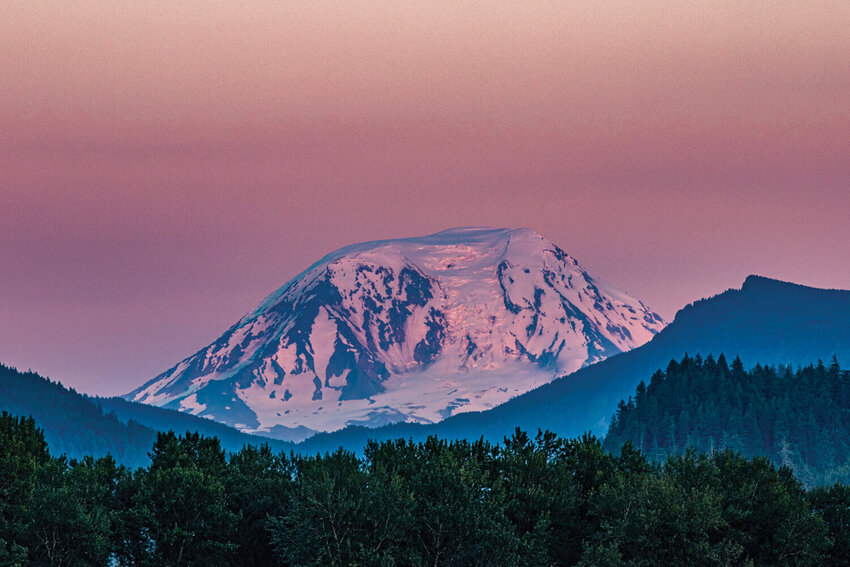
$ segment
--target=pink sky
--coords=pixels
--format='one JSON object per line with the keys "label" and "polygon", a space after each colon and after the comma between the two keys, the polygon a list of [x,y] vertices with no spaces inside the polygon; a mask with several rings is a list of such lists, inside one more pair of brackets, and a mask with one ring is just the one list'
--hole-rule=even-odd
{"label": "pink sky", "polygon": [[850,2],[605,2],[596,0],[558,3],[340,2],[3,2],[0,13],[0,361],[41,372],[86,392],[116,394],[128,391],[211,341],[263,297],[325,253],[351,242],[431,233],[455,225],[529,226],[562,247],[596,274],[649,303],[669,320],[684,303],[739,285],[749,272],[820,286],[850,288]]}

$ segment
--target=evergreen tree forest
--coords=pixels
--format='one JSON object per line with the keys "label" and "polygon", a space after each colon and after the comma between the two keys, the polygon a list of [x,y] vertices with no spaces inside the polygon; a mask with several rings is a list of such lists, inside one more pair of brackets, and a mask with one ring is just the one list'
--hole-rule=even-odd
{"label": "evergreen tree forest", "polygon": [[661,462],[670,454],[679,455],[690,449],[708,453],[730,450],[749,457],[764,456],[776,464],[786,466],[807,486],[850,482],[850,371],[842,370],[835,358],[827,365],[822,362],[795,369],[787,366],[757,366],[746,371],[738,357],[729,365],[723,353],[716,360],[711,356],[686,356],[679,361],[672,360],[665,371],[658,370],[647,384],[640,382],[633,397],[620,402],[604,444],[605,449],[615,453],[628,441],[655,462]]}
{"label": "evergreen tree forest", "polygon": [[627,443],[613,456],[593,436],[569,441],[544,432],[532,437],[519,431],[500,444],[430,439],[421,444],[402,440],[369,444],[361,457],[342,450],[318,456],[285,455],[260,445],[226,455],[216,438],[160,432],[151,448],[149,467],[132,469],[117,465],[111,456],[73,460],[52,456],[34,420],[0,414],[0,566],[19,566],[536,566],[847,565],[850,537],[847,529],[850,491],[843,485],[806,491],[787,466],[778,469],[766,458],[747,458],[728,450],[707,455],[689,451],[654,464]]}
{"label": "evergreen tree forest", "polygon": [[34,417],[53,453],[80,459],[86,456],[101,457],[110,454],[118,463],[133,467],[146,466],[151,462],[148,453],[160,430],[196,431],[203,435],[217,437],[227,450],[236,451],[246,444],[267,443],[279,450],[289,450],[294,446],[290,443],[246,434],[222,424],[185,413],[129,402],[120,398],[91,398],[30,371],[24,372],[0,363],[0,410],[15,415]]}
{"label": "evergreen tree forest", "polygon": [[89,455],[100,457],[109,454],[120,462],[133,466],[145,466],[148,461],[146,454],[156,438],[156,431],[131,420],[122,421],[113,413],[104,412],[93,400],[33,372],[21,372],[13,368],[0,364],[0,409],[14,415],[30,416],[36,419],[53,452],[80,458]]}

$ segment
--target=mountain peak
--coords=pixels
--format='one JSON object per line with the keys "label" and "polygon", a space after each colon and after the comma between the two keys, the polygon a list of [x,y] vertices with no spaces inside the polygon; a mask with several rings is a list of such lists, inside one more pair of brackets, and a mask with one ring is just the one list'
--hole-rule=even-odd
{"label": "mountain peak", "polygon": [[398,240],[414,240],[419,239],[428,240],[447,239],[451,238],[460,241],[476,241],[482,238],[489,238],[503,236],[543,239],[543,237],[536,232],[526,227],[513,228],[499,227],[452,227],[430,235],[408,239],[403,238]]}
{"label": "mountain peak", "polygon": [[376,241],[350,245],[328,254],[273,293],[212,344],[128,395],[130,399],[185,411],[219,420],[247,431],[270,433],[281,427],[331,430],[354,424],[374,426],[396,421],[436,422],[454,413],[487,409],[582,366],[645,343],[665,325],[662,319],[645,305],[585,271],[574,258],[530,229],[458,227],[426,236]]}
{"label": "mountain peak", "polygon": [[805,287],[805,286],[759,275],[751,274],[746,277],[742,285],[742,290],[746,290],[770,288]]}
{"label": "mountain peak", "polygon": [[773,290],[774,291],[807,291],[812,293],[837,292],[849,293],[845,290],[836,288],[823,288],[796,283],[767,277],[758,275],[750,275],[744,281],[741,290],[750,292],[755,291],[761,292]]}

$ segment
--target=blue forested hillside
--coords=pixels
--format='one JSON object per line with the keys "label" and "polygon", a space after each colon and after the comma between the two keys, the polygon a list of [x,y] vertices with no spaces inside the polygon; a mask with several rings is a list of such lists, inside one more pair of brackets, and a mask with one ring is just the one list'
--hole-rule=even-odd
{"label": "blue forested hillside", "polygon": [[670,362],[665,370],[659,369],[645,382],[639,383],[632,397],[620,401],[604,444],[605,448],[616,455],[627,441],[657,463],[672,455],[682,454],[690,449],[708,454],[729,449],[749,457],[767,457],[776,464],[789,467],[804,484],[811,486],[850,482],[850,371],[842,370],[836,358],[826,364],[821,361],[798,369],[757,365],[747,372],[738,358],[729,363],[724,356],[703,358],[699,354]]}
{"label": "blue forested hillside", "polygon": [[292,443],[256,435],[248,435],[226,425],[207,419],[198,417],[182,412],[155,407],[144,404],[131,402],[119,397],[111,398],[92,398],[104,411],[115,415],[124,423],[136,422],[157,431],[165,431],[172,430],[178,432],[190,431],[199,433],[204,436],[215,437],[221,441],[222,447],[229,451],[235,451],[241,449],[244,444],[255,445],[262,443],[269,444],[273,450],[289,450],[294,447]]}
{"label": "blue forested hillside", "polygon": [[261,437],[248,435],[212,421],[177,412],[136,404],[119,399],[101,399],[88,397],[32,372],[23,372],[0,364],[0,410],[18,416],[34,418],[41,428],[52,453],[57,455],[64,454],[72,458],[80,458],[87,455],[98,457],[110,454],[120,463],[130,466],[145,466],[149,460],[148,453],[159,431],[196,432],[221,439],[223,448],[230,451],[240,450],[245,444],[254,445],[268,443],[276,450],[291,448],[290,444]]}
{"label": "blue forested hillside", "polygon": [[332,449],[341,445],[351,449],[361,448],[370,437],[378,440],[406,437],[422,440],[431,435],[456,438],[501,440],[517,427],[532,431],[547,429],[569,438],[590,430],[600,436],[605,434],[618,402],[632,394],[639,381],[648,379],[658,368],[666,368],[670,360],[679,359],[687,353],[715,354],[724,353],[729,357],[739,356],[747,369],[757,363],[768,364],[805,365],[817,360],[829,360],[835,355],[841,360],[850,360],[850,291],[818,289],[750,275],[740,289],[732,289],[711,298],[698,301],[679,311],[674,321],[648,343],[634,350],[620,354],[561,378],[486,412],[460,414],[434,425],[402,424],[375,429],[353,428],[308,439],[301,445],[306,451]]}
{"label": "blue forested hillside", "polygon": [[25,417],[32,416],[43,430],[45,439],[54,455],[65,454],[73,459],[88,455],[99,457],[111,454],[119,461],[133,466],[143,466],[147,459],[146,453],[156,437],[156,431],[133,421],[122,422],[115,414],[106,413],[91,400],[75,391],[31,372],[20,372],[13,368],[0,365],[0,409],[14,415]]}

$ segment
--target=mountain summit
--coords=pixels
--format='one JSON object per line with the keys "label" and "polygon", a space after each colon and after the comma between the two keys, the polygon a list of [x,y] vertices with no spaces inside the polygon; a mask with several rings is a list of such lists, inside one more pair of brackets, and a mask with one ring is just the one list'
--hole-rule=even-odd
{"label": "mountain summit", "polygon": [[355,424],[376,426],[399,421],[436,422],[454,413],[487,409],[581,367],[644,344],[665,326],[664,321],[644,304],[586,272],[573,257],[529,229],[458,228],[423,237],[378,241],[348,246],[326,256],[273,293],[208,346],[124,397],[131,400],[186,411],[253,432],[262,432],[286,438],[302,437],[309,431],[328,431]]}

